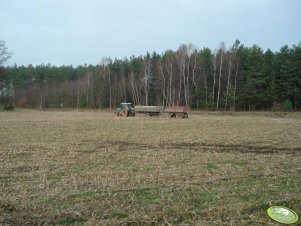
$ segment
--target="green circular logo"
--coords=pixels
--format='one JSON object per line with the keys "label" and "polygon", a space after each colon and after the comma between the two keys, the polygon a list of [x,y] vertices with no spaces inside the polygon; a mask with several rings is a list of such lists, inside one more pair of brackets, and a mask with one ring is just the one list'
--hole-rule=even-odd
{"label": "green circular logo", "polygon": [[279,206],[272,206],[274,207],[270,207],[267,211],[268,216],[272,219],[280,223],[287,224],[292,224],[297,222],[298,221],[298,217],[297,213],[290,209],[285,207]]}

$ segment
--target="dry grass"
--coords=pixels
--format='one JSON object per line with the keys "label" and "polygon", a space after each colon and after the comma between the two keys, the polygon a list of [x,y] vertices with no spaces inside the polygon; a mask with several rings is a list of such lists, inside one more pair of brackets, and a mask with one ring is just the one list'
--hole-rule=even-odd
{"label": "dry grass", "polygon": [[246,114],[242,113],[229,114],[201,112],[194,112],[189,119],[171,119],[166,116],[151,118],[140,116],[132,118],[114,118],[112,113],[89,111],[43,111],[24,110],[15,112],[0,112],[0,224],[7,225],[167,225],[276,225],[264,214],[270,204],[286,205],[301,214],[301,127],[300,114],[276,115],[269,113]]}

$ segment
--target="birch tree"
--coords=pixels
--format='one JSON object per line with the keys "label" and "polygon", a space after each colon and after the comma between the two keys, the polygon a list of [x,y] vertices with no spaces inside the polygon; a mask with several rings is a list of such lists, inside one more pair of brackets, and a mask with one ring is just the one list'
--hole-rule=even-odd
{"label": "birch tree", "polygon": [[223,64],[223,60],[225,49],[225,44],[222,42],[220,45],[219,54],[220,60],[219,67],[219,71],[218,88],[217,99],[216,106],[216,110],[218,110],[219,106],[220,96],[221,86],[222,70]]}
{"label": "birch tree", "polygon": [[111,110],[112,108],[112,95],[111,78],[111,70],[112,60],[110,58],[106,57],[105,57],[103,58],[102,59],[100,65],[102,68],[102,73],[105,80],[107,81],[109,90],[109,106]]}
{"label": "birch tree", "polygon": [[0,40],[0,67],[4,66],[4,65],[8,60],[11,57],[12,53],[10,52],[8,52],[8,48],[6,47],[5,42]]}
{"label": "birch tree", "polygon": [[229,84],[230,85],[231,70],[232,68],[232,58],[231,54],[233,53],[229,52],[229,60],[228,65],[229,63],[228,70],[227,82],[226,91],[225,104],[224,111],[226,111],[228,102]]}
{"label": "birch tree", "polygon": [[145,105],[148,105],[149,103],[149,93],[151,78],[151,59],[149,53],[147,53],[143,60],[143,70],[142,85],[144,90],[145,98]]}
{"label": "birch tree", "polygon": [[217,62],[217,54],[218,53],[214,52],[212,60],[213,68],[213,80],[212,95],[212,103],[216,102],[215,101],[215,94],[216,78]]}
{"label": "birch tree", "polygon": [[191,45],[187,46],[185,45],[181,45],[178,50],[176,56],[177,56],[177,60],[179,72],[179,77],[178,104],[180,104],[181,100],[181,90],[183,85],[184,95],[184,101],[186,106],[190,105],[189,104],[190,98],[190,62],[191,58],[190,56],[194,47]]}
{"label": "birch tree", "polygon": [[237,97],[236,96],[237,88],[237,84],[239,68],[240,59],[239,56],[239,50],[242,46],[240,45],[240,41],[237,39],[233,45],[232,48],[232,50],[235,61],[234,61],[236,66],[235,67],[234,85],[233,96],[234,103],[233,106],[234,112],[236,109],[236,101]]}
{"label": "birch tree", "polygon": [[[9,101],[9,97],[11,93],[13,94],[13,87],[10,86],[10,81],[9,77],[4,67],[5,64],[11,56],[13,54],[9,52],[5,44],[5,42],[0,40],[0,102],[2,98],[2,100],[6,100],[3,102],[7,102]],[[11,95],[13,96],[15,95]]]}

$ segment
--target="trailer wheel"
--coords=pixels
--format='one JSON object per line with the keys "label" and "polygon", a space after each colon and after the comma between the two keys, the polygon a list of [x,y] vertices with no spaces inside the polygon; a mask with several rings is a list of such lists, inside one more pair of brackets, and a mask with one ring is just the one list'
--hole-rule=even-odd
{"label": "trailer wheel", "polygon": [[119,114],[116,110],[114,113],[115,118],[116,117],[120,116],[119,115]]}
{"label": "trailer wheel", "polygon": [[127,117],[128,115],[128,110],[127,109],[123,109],[122,111],[122,115],[123,117]]}
{"label": "trailer wheel", "polygon": [[174,113],[170,113],[170,118],[175,118],[176,116],[176,114]]}
{"label": "trailer wheel", "polygon": [[188,118],[188,114],[186,113],[185,112],[182,116],[182,118]]}

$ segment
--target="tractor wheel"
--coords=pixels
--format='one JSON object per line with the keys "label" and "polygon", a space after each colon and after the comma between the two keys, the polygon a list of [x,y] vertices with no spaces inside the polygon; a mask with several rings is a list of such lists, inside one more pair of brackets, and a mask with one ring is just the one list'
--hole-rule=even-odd
{"label": "tractor wheel", "polygon": [[127,117],[128,115],[128,110],[127,109],[123,109],[122,111],[122,115],[123,117]]}
{"label": "tractor wheel", "polygon": [[120,116],[119,115],[119,114],[116,110],[114,113],[115,118],[116,117]]}

